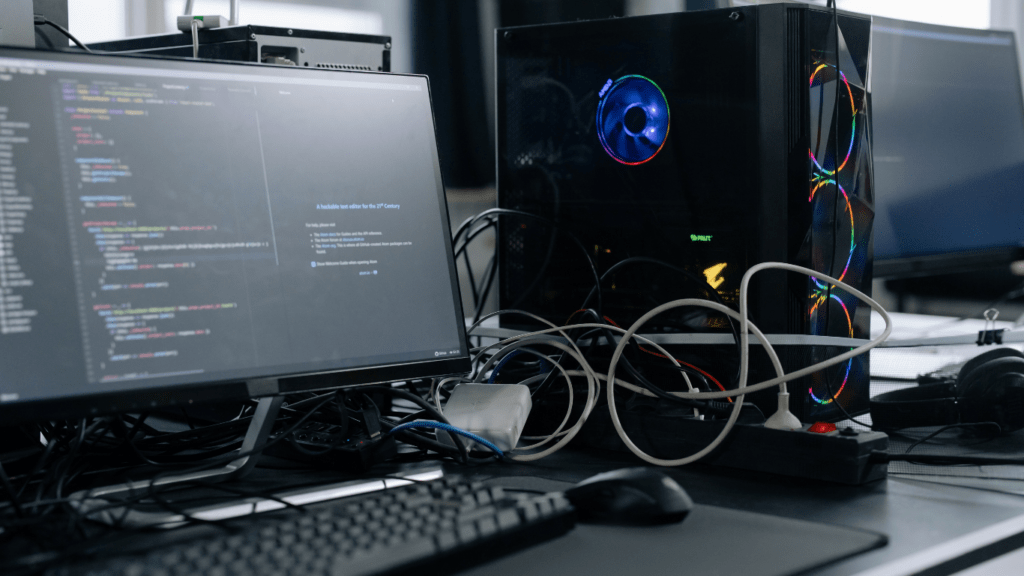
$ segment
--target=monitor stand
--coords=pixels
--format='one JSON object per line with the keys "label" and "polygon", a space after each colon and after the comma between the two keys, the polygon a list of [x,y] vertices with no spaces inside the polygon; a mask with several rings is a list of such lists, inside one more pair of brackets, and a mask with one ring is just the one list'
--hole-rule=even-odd
{"label": "monitor stand", "polygon": [[92,520],[119,526],[149,526],[173,523],[179,525],[187,520],[184,515],[164,510],[151,512],[135,510],[128,506],[117,506],[119,497],[143,494],[154,488],[199,481],[214,482],[239,479],[247,474],[254,468],[259,456],[253,450],[267,441],[283,401],[282,395],[259,398],[257,407],[236,458],[223,467],[164,476],[155,479],[130,482],[77,492],[69,496],[70,504],[84,516]]}

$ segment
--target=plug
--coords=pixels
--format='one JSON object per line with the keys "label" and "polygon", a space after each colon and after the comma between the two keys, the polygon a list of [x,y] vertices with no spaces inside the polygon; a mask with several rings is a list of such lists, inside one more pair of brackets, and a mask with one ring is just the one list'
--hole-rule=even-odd
{"label": "plug", "polygon": [[798,430],[802,428],[802,424],[798,418],[789,411],[789,392],[780,392],[778,395],[778,409],[772,416],[768,418],[764,425],[767,428],[783,430]]}
{"label": "plug", "polygon": [[228,25],[228,21],[225,17],[218,15],[182,15],[177,17],[176,24],[179,31],[186,32],[191,32],[193,21],[197,22],[197,28],[214,28],[223,27]]}

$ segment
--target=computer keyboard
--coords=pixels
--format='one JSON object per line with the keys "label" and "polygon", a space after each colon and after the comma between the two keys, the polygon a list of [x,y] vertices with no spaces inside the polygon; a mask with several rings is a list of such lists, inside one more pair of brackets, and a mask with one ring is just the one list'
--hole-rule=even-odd
{"label": "computer keyboard", "polygon": [[57,573],[86,573],[92,576],[160,576],[318,574],[341,576],[435,572],[451,572],[562,535],[575,525],[575,510],[560,492],[542,495],[505,492],[501,487],[488,487],[453,476],[344,499],[281,519],[257,518],[242,532],[157,550],[140,557],[121,558],[96,566],[82,567]]}

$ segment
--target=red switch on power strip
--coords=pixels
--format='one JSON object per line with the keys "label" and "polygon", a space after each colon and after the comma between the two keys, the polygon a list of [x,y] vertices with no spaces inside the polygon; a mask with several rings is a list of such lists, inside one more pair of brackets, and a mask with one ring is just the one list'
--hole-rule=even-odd
{"label": "red switch on power strip", "polygon": [[826,422],[816,422],[809,427],[808,431],[810,432],[823,434],[832,432],[836,431],[837,428],[835,424]]}

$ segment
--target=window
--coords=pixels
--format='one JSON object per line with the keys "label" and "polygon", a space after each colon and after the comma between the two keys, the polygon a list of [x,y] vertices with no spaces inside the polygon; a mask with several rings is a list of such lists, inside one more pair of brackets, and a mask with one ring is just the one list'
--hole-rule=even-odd
{"label": "window", "polygon": [[[291,28],[370,34],[383,34],[383,20],[381,14],[373,11],[291,2],[263,0],[247,0],[240,2],[239,13],[239,23]],[[195,0],[193,14],[213,14],[228,17],[230,12],[230,3],[226,0]],[[183,14],[184,1],[166,1],[164,5],[164,18],[168,32],[176,30],[176,16]]]}
{"label": "window", "polygon": [[69,31],[85,44],[93,42],[121,39],[127,36],[126,0],[75,0],[68,3],[68,25]]}

